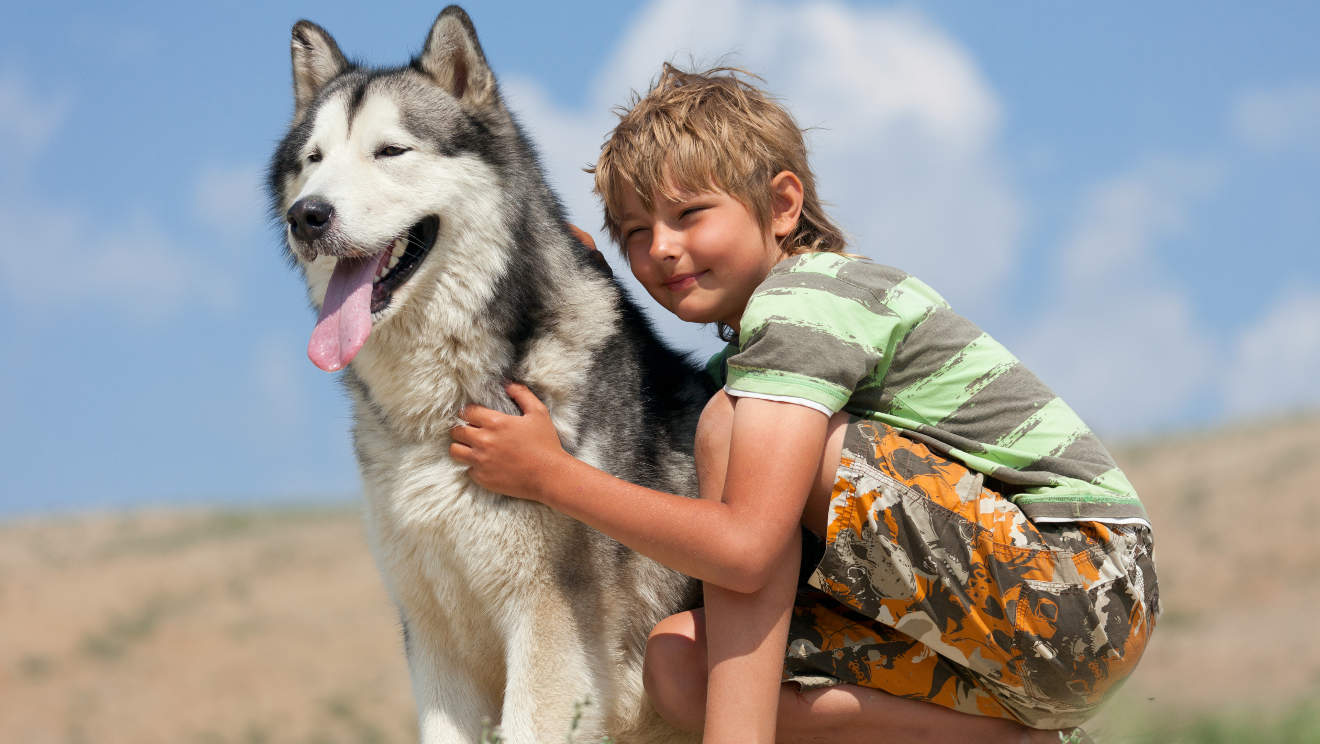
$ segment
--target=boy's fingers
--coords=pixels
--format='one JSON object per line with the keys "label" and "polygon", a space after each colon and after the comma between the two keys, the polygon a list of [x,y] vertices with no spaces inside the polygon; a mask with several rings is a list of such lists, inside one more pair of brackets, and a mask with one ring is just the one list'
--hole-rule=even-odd
{"label": "boy's fingers", "polygon": [[466,445],[471,443],[468,427],[461,425],[450,428],[451,439],[457,442],[460,442]]}
{"label": "boy's fingers", "polygon": [[568,226],[573,235],[583,246],[587,250],[587,254],[590,260],[608,276],[613,276],[612,270],[608,262],[597,248],[593,237],[575,225],[569,224]]}
{"label": "boy's fingers", "polygon": [[470,456],[472,451],[470,447],[460,443],[456,442],[451,443],[449,450],[451,458],[459,462],[466,464],[471,464]]}
{"label": "boy's fingers", "polygon": [[498,416],[503,415],[496,411],[476,404],[469,404],[462,409],[460,413],[460,418],[472,426],[479,427],[490,425]]}
{"label": "boy's fingers", "polygon": [[517,404],[524,414],[534,411],[538,411],[546,410],[544,406],[531,390],[526,386],[519,383],[508,383],[505,388],[511,398]]}
{"label": "boy's fingers", "polygon": [[593,237],[575,225],[569,223],[568,227],[574,235],[588,250],[595,251],[596,247]]}

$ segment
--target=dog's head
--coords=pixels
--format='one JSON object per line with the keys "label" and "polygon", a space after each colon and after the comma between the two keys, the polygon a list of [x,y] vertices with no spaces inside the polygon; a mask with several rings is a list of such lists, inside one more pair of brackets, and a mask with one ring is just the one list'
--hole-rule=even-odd
{"label": "dog's head", "polygon": [[326,30],[304,19],[293,27],[291,47],[295,111],[291,127],[272,160],[268,178],[274,214],[283,224],[289,258],[304,272],[319,317],[307,351],[313,362],[329,372],[347,366],[375,327],[396,315],[445,272],[463,271],[478,278],[498,269],[499,255],[474,256],[447,245],[456,233],[496,243],[499,236],[483,234],[499,223],[500,204],[495,192],[501,160],[498,139],[514,128],[467,14],[451,5],[434,21],[421,54],[403,68],[368,69],[349,62]]}

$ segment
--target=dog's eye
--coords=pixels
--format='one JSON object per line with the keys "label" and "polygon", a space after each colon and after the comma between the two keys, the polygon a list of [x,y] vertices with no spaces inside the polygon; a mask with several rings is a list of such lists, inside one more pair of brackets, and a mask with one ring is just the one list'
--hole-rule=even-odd
{"label": "dog's eye", "polygon": [[322,159],[322,155],[318,149],[309,154],[307,157],[308,162],[313,163],[319,163]]}
{"label": "dog's eye", "polygon": [[375,157],[379,158],[386,157],[395,157],[403,154],[409,151],[409,148],[395,145],[388,145],[383,147],[382,147],[375,153]]}

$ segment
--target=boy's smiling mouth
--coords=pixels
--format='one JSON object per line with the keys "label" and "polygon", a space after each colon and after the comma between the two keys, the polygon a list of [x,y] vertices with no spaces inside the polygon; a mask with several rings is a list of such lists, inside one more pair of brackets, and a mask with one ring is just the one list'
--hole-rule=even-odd
{"label": "boy's smiling mouth", "polygon": [[671,290],[676,290],[685,289],[695,285],[697,279],[706,273],[706,270],[694,273],[689,273],[677,275],[663,281],[664,286]]}

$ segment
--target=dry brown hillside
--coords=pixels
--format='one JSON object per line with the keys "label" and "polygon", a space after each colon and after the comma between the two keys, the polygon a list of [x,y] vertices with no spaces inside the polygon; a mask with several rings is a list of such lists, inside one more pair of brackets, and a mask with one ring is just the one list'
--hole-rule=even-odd
{"label": "dry brown hillside", "polygon": [[[156,512],[0,522],[0,744],[179,744],[375,743],[411,741],[415,732],[399,632],[368,553],[355,510]],[[1312,638],[1320,602],[1320,543],[1312,533],[1320,513],[1320,415],[1119,448],[1119,458],[1145,499],[1157,528],[1157,555],[1166,613],[1140,669],[1092,729],[1100,741],[1210,741],[1192,721],[1207,714],[1251,716],[1260,740],[1282,740],[1271,722],[1293,714],[1320,690],[1320,644]]]}

